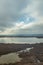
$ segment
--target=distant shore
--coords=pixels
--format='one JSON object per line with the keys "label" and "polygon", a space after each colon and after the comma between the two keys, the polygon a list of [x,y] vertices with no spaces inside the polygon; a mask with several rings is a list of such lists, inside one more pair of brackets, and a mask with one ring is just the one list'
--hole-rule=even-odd
{"label": "distant shore", "polygon": [[43,38],[43,36],[0,36],[0,38],[7,38],[5,37],[10,38],[33,38],[31,37],[39,38]]}

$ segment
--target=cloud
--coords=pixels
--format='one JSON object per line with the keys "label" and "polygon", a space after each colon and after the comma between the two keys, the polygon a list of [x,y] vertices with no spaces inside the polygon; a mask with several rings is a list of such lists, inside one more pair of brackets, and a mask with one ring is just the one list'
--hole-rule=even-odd
{"label": "cloud", "polygon": [[0,31],[1,34],[43,34],[43,23],[41,22],[34,22],[25,24],[23,21],[19,23],[16,23],[16,25],[10,28],[8,28],[3,32]]}
{"label": "cloud", "polygon": [[25,24],[20,27],[19,30],[16,31],[17,34],[43,34],[43,23],[39,22],[41,23],[37,22],[39,23],[35,22],[34,24],[33,22],[31,23]]}
{"label": "cloud", "polygon": [[5,1],[1,0],[0,1],[0,30],[3,31],[7,28],[14,26],[12,25],[16,23],[14,22],[18,22],[19,18],[22,16],[24,15],[20,13],[30,2],[30,0],[24,0],[26,1],[22,0],[17,0],[19,1],[15,0],[3,0]]}
{"label": "cloud", "polygon": [[43,28],[42,30],[43,26],[43,0],[24,0],[26,1],[22,0],[3,0],[5,1],[1,0],[0,1],[0,34],[18,34],[22,33],[22,34],[26,33],[24,34],[28,33],[26,34],[31,33],[31,34],[34,33],[43,33]]}

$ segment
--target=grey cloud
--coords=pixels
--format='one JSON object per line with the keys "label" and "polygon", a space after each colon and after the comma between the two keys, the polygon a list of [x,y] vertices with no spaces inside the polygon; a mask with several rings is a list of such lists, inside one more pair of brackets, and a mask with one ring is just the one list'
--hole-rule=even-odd
{"label": "grey cloud", "polygon": [[1,0],[0,1],[0,28],[3,27],[1,28],[9,27],[13,25],[13,22],[18,21],[19,17],[23,15],[20,13],[21,10],[27,6],[30,2],[30,0],[24,0],[26,1],[22,0],[3,0],[5,1]]}
{"label": "grey cloud", "polygon": [[39,2],[38,6],[37,7],[37,11],[38,9],[39,16],[43,16],[43,0],[38,0]]}
{"label": "grey cloud", "polygon": [[[23,16],[25,14],[20,12],[22,11],[22,10],[28,6],[29,6],[36,1],[37,2],[38,1],[39,4],[37,5],[36,3],[37,7],[38,8],[35,8],[40,16],[43,16],[43,0],[4,0],[0,0],[0,30],[2,31],[6,30],[6,28],[14,27],[13,26],[15,22],[18,22],[19,18]],[[36,33],[34,32],[39,33],[37,32],[43,33],[43,29],[41,28],[43,28],[43,24],[39,24],[41,25],[36,25],[36,26],[29,29],[24,29],[18,30],[17,34],[18,33],[22,33],[20,32],[25,33]],[[35,5],[34,4],[34,6],[35,6]],[[33,9],[33,11],[34,11],[34,10]],[[28,13],[28,15],[29,15],[29,14]]]}
{"label": "grey cloud", "polygon": [[[30,28],[24,29],[20,29],[16,31],[16,34],[43,34],[43,24],[38,24],[36,25],[35,25]],[[14,31],[13,32],[14,34]]]}

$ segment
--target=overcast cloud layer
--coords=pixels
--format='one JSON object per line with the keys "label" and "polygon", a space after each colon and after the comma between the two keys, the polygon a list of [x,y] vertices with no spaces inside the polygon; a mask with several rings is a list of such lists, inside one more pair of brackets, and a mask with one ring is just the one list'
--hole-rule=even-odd
{"label": "overcast cloud layer", "polygon": [[43,0],[0,0],[0,34],[43,34]]}

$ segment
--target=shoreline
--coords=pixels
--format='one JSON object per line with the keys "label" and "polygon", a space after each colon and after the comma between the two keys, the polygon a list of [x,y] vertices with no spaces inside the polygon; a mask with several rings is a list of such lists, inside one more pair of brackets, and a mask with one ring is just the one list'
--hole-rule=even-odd
{"label": "shoreline", "polygon": [[11,44],[7,43],[9,44],[0,43],[0,55],[11,53],[19,51],[24,50],[27,48],[29,48],[39,46],[43,46],[43,43],[30,44],[25,44],[27,43],[23,44],[12,44],[14,43]]}
{"label": "shoreline", "polygon": [[32,50],[31,48],[29,52],[25,51],[27,52],[24,51],[19,53],[19,57],[23,59],[19,62],[6,64],[0,64],[1,65],[43,65],[43,43],[37,44],[39,43],[36,44],[0,44],[0,56],[3,55],[10,54],[8,53],[13,53],[19,51],[27,49],[25,48],[29,48],[33,47]]}

